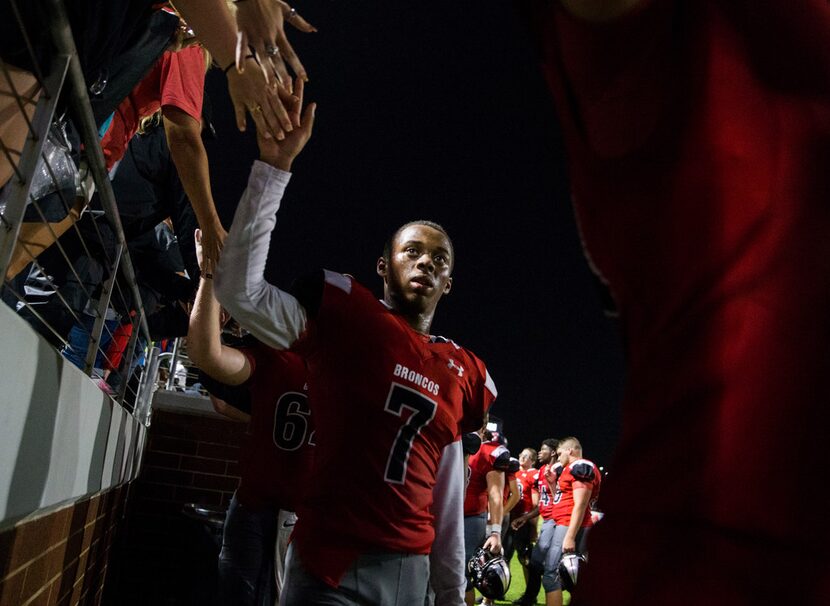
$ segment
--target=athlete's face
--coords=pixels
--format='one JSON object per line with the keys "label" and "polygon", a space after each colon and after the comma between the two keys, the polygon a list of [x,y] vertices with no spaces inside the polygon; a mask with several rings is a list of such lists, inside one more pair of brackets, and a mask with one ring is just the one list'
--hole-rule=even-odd
{"label": "athlete's face", "polygon": [[520,465],[523,469],[527,469],[532,466],[533,462],[532,460],[530,451],[524,450],[520,453],[519,460]]}
{"label": "athlete's face", "polygon": [[572,449],[566,445],[559,447],[556,452],[556,457],[558,462],[564,466],[570,464]]}
{"label": "athlete's face", "polygon": [[382,258],[378,260],[377,272],[383,277],[388,298],[405,313],[417,313],[432,312],[442,296],[450,291],[452,280],[450,276],[452,264],[451,247],[447,237],[440,231],[425,225],[411,225],[400,232],[394,240],[388,261]]}
{"label": "athlete's face", "polygon": [[540,448],[538,454],[538,461],[542,464],[546,464],[550,462],[553,454],[551,448],[547,445],[543,444]]}

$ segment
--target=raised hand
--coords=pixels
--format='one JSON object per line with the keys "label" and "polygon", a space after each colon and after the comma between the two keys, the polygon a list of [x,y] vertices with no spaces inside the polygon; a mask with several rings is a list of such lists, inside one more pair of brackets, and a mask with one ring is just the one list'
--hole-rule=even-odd
{"label": "raised hand", "polygon": [[236,5],[238,34],[236,56],[238,69],[244,69],[244,58],[251,48],[261,65],[266,67],[266,80],[273,74],[288,91],[292,92],[292,82],[285,65],[286,61],[296,76],[304,81],[308,79],[306,71],[287,39],[283,24],[288,23],[302,32],[309,33],[318,31],[304,19],[290,6],[282,0],[237,0]]}
{"label": "raised hand", "polygon": [[294,96],[295,100],[289,109],[290,118],[293,124],[291,132],[286,133],[284,138],[280,140],[265,137],[258,129],[257,134],[257,140],[260,151],[260,160],[286,171],[290,171],[291,165],[294,159],[302,150],[311,136],[315,118],[316,104],[312,103],[302,110],[304,94],[304,81],[298,77],[294,84]]}

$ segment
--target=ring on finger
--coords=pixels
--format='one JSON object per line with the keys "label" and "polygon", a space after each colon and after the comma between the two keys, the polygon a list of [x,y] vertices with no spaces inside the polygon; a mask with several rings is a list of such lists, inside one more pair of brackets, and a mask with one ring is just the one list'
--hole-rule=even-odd
{"label": "ring on finger", "polygon": [[279,52],[279,48],[275,45],[269,44],[265,46],[265,50],[268,56],[273,57],[278,55],[280,51]]}
{"label": "ring on finger", "polygon": [[262,110],[262,109],[261,105],[258,104],[250,109],[251,112],[261,112]]}
{"label": "ring on finger", "polygon": [[297,16],[298,14],[295,8],[291,8],[286,17],[286,21],[289,21]]}

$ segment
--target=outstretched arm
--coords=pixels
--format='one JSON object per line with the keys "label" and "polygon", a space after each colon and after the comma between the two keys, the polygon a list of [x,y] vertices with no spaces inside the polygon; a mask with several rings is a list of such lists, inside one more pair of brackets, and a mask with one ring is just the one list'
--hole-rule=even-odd
{"label": "outstretched arm", "polygon": [[[299,338],[305,328],[307,319],[305,311],[296,298],[265,281],[264,272],[272,232],[276,224],[276,214],[290,176],[289,171],[295,157],[299,154],[311,135],[314,119],[315,104],[311,104],[297,121],[300,125],[279,142],[257,135],[262,159],[254,164],[247,188],[239,204],[215,274],[216,296],[237,321],[261,341],[278,349],[286,349]],[[291,112],[297,117],[302,100],[303,84],[299,79],[294,85],[299,100]]]}
{"label": "outstretched arm", "polygon": [[214,260],[218,259],[226,233],[217,214],[211,189],[208,159],[201,137],[201,124],[194,118],[185,112],[172,105],[163,108],[163,121],[170,153],[183,187],[192,206],[200,227],[203,231],[206,256]]}
{"label": "outstretched arm", "polygon": [[239,350],[223,345],[221,341],[220,306],[213,293],[212,261],[202,257],[201,243],[202,235],[200,230],[196,230],[196,250],[202,276],[190,317],[187,344],[188,355],[195,365],[212,378],[229,385],[238,385],[244,382],[251,376],[252,368],[248,358]]}

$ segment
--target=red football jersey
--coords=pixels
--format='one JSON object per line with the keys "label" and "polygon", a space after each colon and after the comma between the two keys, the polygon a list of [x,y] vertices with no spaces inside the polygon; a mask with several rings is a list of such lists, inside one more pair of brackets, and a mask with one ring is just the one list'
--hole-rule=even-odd
{"label": "red football jersey", "polygon": [[241,479],[237,494],[240,503],[249,507],[273,506],[295,512],[301,493],[311,469],[313,454],[313,428],[307,394],[307,373],[305,363],[301,357],[291,352],[274,350],[262,343],[242,350],[252,364],[252,375],[246,384],[251,394],[250,436],[243,446],[240,458]]}
{"label": "red football jersey", "polygon": [[516,477],[520,495],[519,501],[511,512],[511,517],[516,517],[533,509],[532,500],[533,485],[535,481],[534,477],[538,470],[532,468],[527,470],[520,470],[516,472]]}
{"label": "red football jersey", "polygon": [[549,465],[545,464],[534,474],[533,479],[534,489],[539,493],[539,515],[545,520],[553,519],[553,496],[547,481],[544,476],[544,472]]}
{"label": "red football jersey", "polygon": [[470,456],[468,463],[468,484],[466,489],[464,505],[464,516],[478,515],[486,511],[488,507],[487,482],[486,477],[489,472],[494,470],[498,460],[504,462],[509,461],[509,452],[506,447],[496,442],[484,442],[476,454]]}
{"label": "red football jersey", "polygon": [[598,499],[601,481],[601,476],[594,463],[585,459],[579,459],[566,466],[560,474],[556,484],[556,491],[553,498],[553,518],[557,525],[569,525],[574,505],[573,488],[584,488],[591,491],[589,502],[580,527],[589,527],[593,525],[591,514],[591,505]]}
{"label": "red football jersey", "polygon": [[[769,456],[765,444],[798,444],[798,461],[816,462],[826,458],[824,409],[830,400],[828,365],[830,278],[830,182],[830,8],[825,0],[742,2],[651,0],[617,20],[591,25],[564,13],[561,3],[540,1],[534,24],[541,29],[546,76],[555,98],[568,154],[574,204],[587,254],[614,294],[626,343],[627,377],[617,458],[603,498],[607,516],[592,539],[591,563],[584,595],[586,603],[678,603],[677,599],[703,594],[728,596],[732,604],[757,603],[767,599],[754,576],[743,573],[768,566],[770,547],[799,556],[791,562],[791,603],[808,603],[828,594],[825,556],[830,535],[824,512],[830,508],[830,494],[815,478],[813,463],[794,465],[791,457]],[[799,493],[770,504],[770,478],[785,478]],[[638,574],[648,567],[661,582],[646,595]],[[718,575],[710,575],[713,554],[718,554]],[[641,549],[632,550],[627,538],[634,535]]]}
{"label": "red football jersey", "polygon": [[293,348],[305,356],[309,370],[309,395],[317,435],[313,477],[321,479],[310,484],[299,509],[293,541],[307,570],[335,587],[359,553],[377,551],[428,554],[434,539],[432,504],[436,473],[443,448],[459,439],[462,433],[478,430],[497,393],[482,360],[450,340],[420,334],[351,277],[327,271],[297,288],[297,296],[309,314],[307,328]]}

